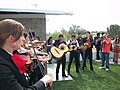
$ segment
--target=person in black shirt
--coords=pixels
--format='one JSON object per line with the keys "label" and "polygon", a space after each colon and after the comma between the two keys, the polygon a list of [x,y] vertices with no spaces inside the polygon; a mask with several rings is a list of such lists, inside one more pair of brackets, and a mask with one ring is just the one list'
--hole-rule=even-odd
{"label": "person in black shirt", "polygon": [[86,51],[85,52],[85,57],[83,63],[82,71],[84,71],[84,67],[86,67],[86,59],[90,59],[89,63],[90,61],[90,70],[94,71],[92,63],[92,53],[93,43],[92,45],[93,40],[92,35],[91,37],[89,30],[86,34],[86,36],[83,40],[84,44],[88,47]]}
{"label": "person in black shirt", "polygon": [[[83,45],[83,39],[80,32],[79,34],[78,32],[78,36],[77,40],[79,44],[79,46]],[[77,50],[78,54],[78,58],[80,59],[80,53],[82,57],[82,62],[84,58],[84,52],[80,49]],[[80,60],[79,59],[79,61],[80,61]]]}
{"label": "person in black shirt", "polygon": [[[65,73],[66,59],[65,53],[59,60],[57,60],[56,74],[56,80],[59,80],[59,74],[58,76],[59,72],[60,65],[62,62],[62,77],[68,77]],[[63,39],[63,35],[61,33],[59,36],[59,39],[54,41],[56,42],[52,45],[58,47],[59,47],[60,44],[66,44],[65,40],[64,42]]]}
{"label": "person in black shirt", "polygon": [[100,58],[99,52],[101,47],[101,43],[100,32],[99,34],[98,32],[96,37],[94,37],[94,44],[97,52],[96,53],[96,59],[99,60]]}

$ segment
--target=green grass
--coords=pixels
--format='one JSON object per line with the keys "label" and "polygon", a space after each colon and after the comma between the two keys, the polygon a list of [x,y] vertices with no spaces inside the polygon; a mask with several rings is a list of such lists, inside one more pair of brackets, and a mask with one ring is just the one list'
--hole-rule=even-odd
{"label": "green grass", "polygon": [[[100,65],[101,64],[97,62],[93,62],[93,64],[95,71],[93,72],[89,70],[89,64],[87,61],[87,69],[86,67],[83,73],[80,69],[80,73],[78,75],[75,71],[77,70],[75,70],[75,66],[76,65],[72,64],[71,69],[71,74],[74,80],[68,81],[59,81],[53,82],[53,90],[120,90],[120,66],[118,65],[110,65],[110,68],[111,70],[107,72],[104,70],[100,70],[98,69]],[[81,64],[82,66],[82,63]],[[67,68],[67,65],[66,66]]]}

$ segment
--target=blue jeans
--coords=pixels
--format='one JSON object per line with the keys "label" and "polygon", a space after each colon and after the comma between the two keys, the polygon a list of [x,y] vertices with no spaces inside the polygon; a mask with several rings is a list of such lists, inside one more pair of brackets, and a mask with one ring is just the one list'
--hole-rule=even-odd
{"label": "blue jeans", "polygon": [[102,52],[102,63],[101,67],[105,67],[104,66],[106,60],[106,68],[110,69],[109,68],[109,53]]}

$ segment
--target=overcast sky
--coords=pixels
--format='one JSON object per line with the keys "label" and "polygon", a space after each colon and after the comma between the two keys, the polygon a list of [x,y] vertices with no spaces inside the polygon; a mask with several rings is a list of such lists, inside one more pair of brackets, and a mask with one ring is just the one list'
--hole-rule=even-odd
{"label": "overcast sky", "polygon": [[[7,8],[35,8],[43,10],[53,10],[73,12],[75,14],[72,16],[67,15],[51,16],[47,16],[47,27],[46,25],[47,32],[54,32],[55,30],[60,31],[62,27],[66,29],[70,29],[68,28],[72,25],[71,24],[79,25],[82,28],[86,29],[90,31],[106,31],[106,29],[109,25],[113,24],[117,24],[120,25],[120,10],[119,12],[120,6],[120,0],[0,0],[0,7]],[[37,5],[37,6],[34,5],[38,4]]]}

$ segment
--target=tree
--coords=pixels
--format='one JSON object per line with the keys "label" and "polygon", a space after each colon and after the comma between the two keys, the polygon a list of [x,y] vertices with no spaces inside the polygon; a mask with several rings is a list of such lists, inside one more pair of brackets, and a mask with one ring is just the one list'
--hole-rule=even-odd
{"label": "tree", "polygon": [[61,31],[64,36],[66,41],[70,39],[70,33],[67,33],[69,32],[62,27],[62,30]]}
{"label": "tree", "polygon": [[47,36],[47,40],[50,36],[52,36],[54,40],[58,39],[58,35],[61,34],[65,35],[64,36],[64,40],[66,41],[69,40],[71,35],[73,34],[77,35],[78,31],[79,32],[83,34],[87,33],[86,32],[86,30],[82,28],[79,28],[81,27],[73,24],[72,25],[69,29],[70,30],[67,30],[62,27],[61,32],[58,32],[56,31],[52,33],[47,34],[46,38]]}
{"label": "tree", "polygon": [[114,25],[109,25],[111,26],[107,27],[107,31],[110,37],[113,38],[116,36],[114,35],[120,35],[120,26],[116,24]]}
{"label": "tree", "polygon": [[69,31],[65,30],[62,26],[62,31],[61,29],[62,34],[65,34]]}
{"label": "tree", "polygon": [[70,27],[68,32],[70,35],[75,34],[77,35],[78,31],[79,32],[83,34],[86,33],[86,30],[82,28],[79,28],[81,27],[73,24],[72,25],[71,27]]}
{"label": "tree", "polygon": [[67,38],[67,34],[64,34],[62,32],[58,32],[56,31],[52,33],[48,35],[47,34],[47,39],[51,36],[52,36],[54,40],[58,40],[58,38],[59,34],[63,34],[64,36],[64,39],[66,42]]}
{"label": "tree", "polygon": [[80,26],[79,26],[72,24],[72,25],[69,29],[68,33],[70,33],[70,35],[75,34],[77,34],[80,30]]}

